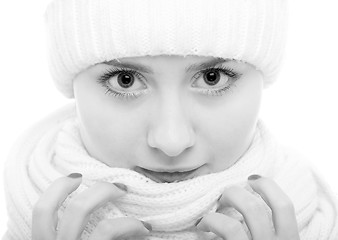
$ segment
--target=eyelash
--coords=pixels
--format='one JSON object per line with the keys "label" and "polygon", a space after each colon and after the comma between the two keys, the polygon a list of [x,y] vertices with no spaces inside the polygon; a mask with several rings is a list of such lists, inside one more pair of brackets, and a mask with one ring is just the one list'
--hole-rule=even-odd
{"label": "eyelash", "polygon": [[[121,68],[113,68],[105,71],[103,75],[99,77],[97,81],[104,87],[106,88],[105,94],[113,95],[115,97],[123,99],[136,98],[144,94],[144,91],[135,93],[136,92],[126,92],[124,93],[112,90],[107,84],[107,82],[110,78],[122,73],[125,73],[134,75],[138,78],[144,83],[144,78],[141,74],[136,71],[131,69]],[[233,82],[240,78],[242,74],[236,73],[232,68],[228,68],[224,66],[219,67],[210,67],[202,70],[192,78],[196,80],[203,74],[207,72],[212,70],[221,72],[230,77]],[[220,96],[224,95],[226,91],[227,91],[231,88],[236,86],[235,84],[231,83],[227,86],[217,90],[205,89],[199,89],[195,91],[197,91],[210,96]]]}
{"label": "eyelash", "polygon": [[140,79],[142,79],[144,78],[141,74],[136,71],[131,69],[121,68],[112,68],[107,70],[106,70],[104,74],[103,75],[99,77],[98,81],[102,86],[106,88],[106,90],[105,94],[113,95],[115,97],[123,99],[136,98],[142,95],[144,93],[140,92],[136,93],[132,92],[126,92],[124,93],[112,90],[107,84],[107,82],[110,78],[115,76],[121,73],[126,73],[130,74],[135,75]]}
{"label": "eyelash", "polygon": [[207,72],[212,70],[214,71],[218,71],[223,73],[229,77],[231,78],[232,83],[222,88],[217,90],[205,89],[199,89],[195,90],[197,91],[210,96],[221,96],[225,94],[229,89],[236,86],[233,82],[234,82],[241,77],[242,74],[234,72],[235,71],[231,68],[228,68],[224,66],[219,66],[221,67],[210,67],[202,70],[193,77],[195,80],[199,78],[199,77]]}

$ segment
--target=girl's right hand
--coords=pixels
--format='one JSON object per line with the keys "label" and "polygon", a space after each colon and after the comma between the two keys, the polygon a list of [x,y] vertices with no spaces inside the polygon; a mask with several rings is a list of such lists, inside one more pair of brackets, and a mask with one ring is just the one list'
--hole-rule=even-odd
{"label": "girl's right hand", "polygon": [[[74,197],[66,208],[63,216],[57,231],[56,229],[58,222],[58,209],[69,194],[78,188],[82,180],[82,175],[74,172],[66,177],[62,177],[53,182],[41,196],[33,208],[32,225],[32,240],[79,240],[92,212],[101,207],[106,203],[122,196],[126,193],[126,186],[122,184],[113,184],[106,182],[99,182]],[[151,230],[151,225],[130,217],[124,217],[113,219],[105,219],[100,222],[90,236],[89,240],[112,240],[134,236],[140,236],[148,234]]]}

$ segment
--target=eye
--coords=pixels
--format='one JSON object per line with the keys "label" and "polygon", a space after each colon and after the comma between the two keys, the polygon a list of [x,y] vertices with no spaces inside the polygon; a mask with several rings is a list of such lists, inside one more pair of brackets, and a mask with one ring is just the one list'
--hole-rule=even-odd
{"label": "eye", "polygon": [[106,84],[110,87],[116,90],[121,91],[135,91],[140,90],[145,88],[145,84],[139,79],[137,78],[139,77],[136,72],[133,72],[133,70],[122,70],[114,71],[114,69],[111,73],[111,71],[107,73],[106,80]]}
{"label": "eye", "polygon": [[222,66],[217,68],[209,68],[201,71],[196,74],[193,78],[195,80],[192,85],[198,91],[204,93],[208,95],[218,96],[224,94],[225,90],[229,89],[238,78],[242,75],[233,71],[235,70]]}
{"label": "eye", "polygon": [[106,93],[111,94],[116,97],[123,98],[137,97],[143,94],[147,88],[144,82],[144,78],[141,74],[134,70],[121,68],[122,69],[116,68],[108,69],[103,75],[99,77],[98,82],[106,88]]}
{"label": "eye", "polygon": [[[210,70],[208,70],[202,73],[203,79],[204,80],[199,82],[201,82],[200,85],[204,85],[206,87],[210,86],[214,86],[222,80],[222,82],[226,83],[228,81],[228,77],[226,76],[224,76],[221,80],[221,75],[218,70],[212,69]],[[197,80],[195,83],[198,82]]]}

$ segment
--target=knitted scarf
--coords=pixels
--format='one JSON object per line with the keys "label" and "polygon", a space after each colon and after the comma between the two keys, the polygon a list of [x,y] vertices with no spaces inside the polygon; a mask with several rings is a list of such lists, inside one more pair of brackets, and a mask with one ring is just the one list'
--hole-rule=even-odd
{"label": "knitted scarf", "polygon": [[[221,239],[215,235],[196,231],[194,224],[196,220],[208,213],[217,210],[217,200],[224,188],[234,185],[242,186],[257,196],[247,184],[247,177],[252,174],[258,174],[274,179],[290,198],[294,204],[299,231],[302,240],[333,240],[338,238],[337,202],[327,185],[322,181],[318,174],[302,160],[300,155],[278,143],[259,119],[253,140],[249,148],[237,162],[229,168],[220,172],[209,174],[180,182],[166,183],[157,183],[141,174],[129,169],[117,168],[112,168],[93,158],[88,154],[81,140],[78,128],[75,103],[62,108],[36,124],[18,139],[11,152],[5,166],[5,187],[8,216],[8,228],[3,240],[31,240],[32,210],[34,205],[43,191],[56,179],[74,172],[81,172],[84,177],[79,188],[70,195],[59,209],[59,221],[62,221],[62,215],[72,197],[88,188],[98,181],[124,183],[128,188],[128,193],[124,196],[101,207],[92,214],[80,239],[87,240],[98,222],[105,218],[113,218],[125,216],[129,216],[151,223],[153,230],[148,237],[134,239],[179,239],[190,240]],[[251,240],[251,237],[242,215],[232,208],[228,208],[222,212],[241,221]]]}

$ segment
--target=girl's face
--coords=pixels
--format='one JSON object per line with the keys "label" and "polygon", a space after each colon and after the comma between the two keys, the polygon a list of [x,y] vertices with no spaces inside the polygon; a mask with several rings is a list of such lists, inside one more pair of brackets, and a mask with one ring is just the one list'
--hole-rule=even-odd
{"label": "girl's face", "polygon": [[136,57],[124,58],[94,65],[77,75],[74,81],[74,90],[80,124],[80,131],[85,147],[90,155],[111,167],[120,167],[134,170],[158,182],[170,182],[179,181],[206,174],[221,171],[230,167],[244,154],[251,144],[258,117],[263,86],[262,73],[247,63],[210,57],[188,56],[189,57],[161,55],[151,57]]}

